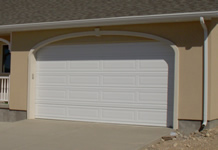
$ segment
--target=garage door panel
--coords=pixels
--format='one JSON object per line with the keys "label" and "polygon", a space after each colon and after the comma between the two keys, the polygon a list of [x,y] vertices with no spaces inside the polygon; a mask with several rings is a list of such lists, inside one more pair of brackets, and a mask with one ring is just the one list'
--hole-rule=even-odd
{"label": "garage door panel", "polygon": [[45,89],[41,90],[37,90],[36,93],[36,99],[39,99],[43,97],[43,98],[48,99],[66,99],[68,94],[66,90],[60,89],[53,90],[49,89]]}
{"label": "garage door panel", "polygon": [[166,126],[172,124],[172,117],[171,113],[173,106],[174,54],[173,50],[167,46],[157,42],[151,43],[130,43],[108,44],[72,45],[63,45],[49,46],[41,49],[37,54],[36,94],[36,118],[44,118],[69,120],[88,121],[133,124],[149,125]]}
{"label": "garage door panel", "polygon": [[119,102],[121,103],[126,102],[130,102],[135,103],[137,93],[136,92],[128,91],[102,91],[102,97],[101,101],[106,102]]}
{"label": "garage door panel", "polygon": [[73,84],[82,85],[87,84],[85,85],[101,86],[99,85],[108,86],[106,85],[112,86],[110,85],[119,86],[127,86],[125,85],[132,86],[137,86],[137,79],[139,83],[138,87],[139,86],[144,86],[142,87],[150,86],[161,85],[160,86],[169,84],[168,83],[168,79],[169,77],[173,78],[173,76],[168,76],[167,72],[158,72],[140,73],[136,72],[137,76],[132,73],[88,73],[84,74],[80,73],[68,73],[68,75],[66,75],[66,71],[62,73],[56,73],[55,75],[50,73],[38,73],[37,76],[37,85],[45,84],[46,86],[48,83],[60,85],[67,84],[68,84],[68,76],[69,78],[69,84]]}
{"label": "garage door panel", "polygon": [[92,71],[97,71],[101,68],[100,67],[101,62],[97,61],[82,61],[76,60],[78,61],[69,61],[67,62],[71,65],[70,66],[69,70],[72,71],[70,70],[75,71],[89,71],[87,72]]}
{"label": "garage door panel", "polygon": [[100,84],[100,76],[98,75],[71,75],[70,78],[69,84],[74,85],[81,85],[86,86],[84,85],[95,86],[99,86]]}
{"label": "garage door panel", "polygon": [[119,121],[128,121],[133,122],[135,119],[136,121],[135,110],[125,109],[108,108],[102,108],[102,117],[106,119],[106,120]]}
{"label": "garage door panel", "polygon": [[166,59],[165,61],[162,57],[162,59],[146,60],[140,60],[139,63],[138,67],[139,65],[139,70],[142,71],[147,71],[145,70],[150,71],[163,71],[167,72],[168,70],[168,64],[166,63]]}
{"label": "garage door panel", "polygon": [[46,114],[45,116],[55,116],[62,117],[66,116],[67,112],[66,114],[66,108],[67,107],[58,105],[54,106],[55,105],[50,106],[42,104],[36,104],[36,109],[37,107],[36,112],[36,117],[39,116],[44,116],[44,114]]}
{"label": "garage door panel", "polygon": [[100,87],[102,86],[94,87],[76,87],[69,85],[62,85],[58,86],[48,85],[37,85],[36,87],[41,89],[36,89],[36,91],[41,90],[61,90],[78,91],[106,91],[111,92],[109,91],[122,92],[140,92],[145,93],[143,92],[150,93],[161,93],[168,92],[168,88],[156,87],[157,88],[141,87],[143,88],[139,87]]}
{"label": "garage door panel", "polygon": [[103,67],[102,67],[104,71],[109,71],[113,70],[116,71],[120,71],[124,70],[126,71],[131,70],[129,71],[136,70],[137,66],[137,61],[135,60],[109,60],[111,61],[107,60],[109,61],[102,61],[103,65]]}
{"label": "garage door panel", "polygon": [[149,76],[139,76],[139,86],[142,86],[147,85],[144,87],[152,87],[150,88],[155,87],[167,87],[168,81],[167,82],[168,77],[160,76],[151,76],[153,77]]}
{"label": "garage door panel", "polygon": [[144,122],[148,122],[148,119],[150,123],[157,124],[162,124],[162,125],[166,124],[166,119],[167,121],[166,115],[163,114],[166,114],[166,110],[140,110],[138,113],[138,117],[139,121]]}
{"label": "garage door panel", "polygon": [[84,102],[88,101],[92,101],[113,102],[119,102],[124,103],[122,102],[143,103],[154,103],[159,104],[157,103],[163,104],[167,104],[167,92],[166,94],[167,89],[161,88],[152,88],[154,89],[146,88],[122,89],[121,88],[117,89],[111,88],[85,88],[77,89],[79,88],[71,89],[70,90],[70,86],[68,87],[62,87],[58,88],[50,87],[42,88],[42,90],[37,90],[36,94],[36,98],[39,99],[43,98],[44,99],[65,99],[65,101],[68,97],[71,101],[80,101]]}
{"label": "garage door panel", "polygon": [[91,119],[98,119],[100,115],[98,114],[100,113],[99,110],[100,112],[99,108],[95,107],[87,107],[83,106],[85,107],[68,107],[67,110],[69,118],[76,118]]}
{"label": "garage door panel", "polygon": [[45,85],[49,84],[54,85],[66,85],[67,83],[67,76],[65,75],[38,75],[36,79],[37,81],[37,85]]}
{"label": "garage door panel", "polygon": [[59,70],[69,72],[81,72],[79,71],[86,72],[93,72],[91,71],[98,72],[106,72],[104,71],[111,72],[115,72],[120,71],[118,72],[129,71],[133,71],[148,72],[152,71],[159,72],[166,72],[168,71],[168,67],[174,67],[173,63],[172,65],[168,65],[166,61],[163,58],[159,60],[109,60],[107,61],[103,60],[83,61],[78,61],[80,60],[74,61],[47,61],[41,61],[37,63],[37,69],[42,72],[54,72]]}
{"label": "garage door panel", "polygon": [[163,104],[167,104],[167,93],[160,93],[148,92],[144,91],[146,92],[139,92],[139,96],[138,101],[140,103],[150,103]]}
{"label": "garage door panel", "polygon": [[[41,61],[37,63],[37,69],[42,71],[56,71],[63,70],[61,71],[66,70],[67,70],[67,62],[61,61]],[[40,69],[39,68],[40,66]]]}
{"label": "garage door panel", "polygon": [[98,101],[96,100],[94,104],[94,101],[81,101],[77,100],[71,101],[72,100],[62,99],[58,100],[40,99],[42,100],[38,100],[36,104],[42,105],[46,105],[51,106],[49,105],[64,106],[78,106],[82,108],[83,107],[96,107],[101,108],[99,107],[111,108],[115,108],[120,109],[124,108],[129,109],[147,109],[151,110],[153,109],[164,110],[168,108],[167,104],[163,104],[159,103],[158,104],[154,103],[149,103],[149,102],[145,104],[146,103],[126,103],[124,104],[120,102],[106,102]]}
{"label": "garage door panel", "polygon": [[118,123],[139,124],[145,124],[158,125],[162,126],[166,124],[166,116],[162,114],[166,113],[165,109],[164,111],[158,110],[158,111],[146,109],[140,110],[120,108],[115,108],[95,107],[89,107],[85,106],[81,107],[66,107],[51,105],[50,105],[46,107],[38,106],[38,109],[39,107],[41,113],[43,112],[43,114],[41,114],[38,112],[36,112],[36,116],[40,116],[42,118],[54,118],[52,119],[59,118],[63,118],[75,120],[87,121],[91,121],[110,122],[110,121]]}
{"label": "garage door panel", "polygon": [[156,72],[150,73],[152,72],[146,73],[138,73],[138,71],[136,76],[134,73],[121,73],[117,72],[119,73],[86,73],[86,75],[80,73],[70,74],[70,80],[69,84],[71,84],[79,86],[101,86],[108,87],[106,86],[123,87],[167,87],[168,81],[168,76],[167,72]]}
{"label": "garage door panel", "polygon": [[72,90],[74,91],[70,91],[69,94],[69,99],[73,100],[82,101],[96,101],[100,99],[100,93],[101,92],[97,91],[85,90],[87,91],[83,90],[84,91]]}
{"label": "garage door panel", "polygon": [[130,76],[124,75],[126,76],[114,75],[105,75],[103,76],[103,80],[102,82],[103,86],[128,86],[135,87],[136,85],[136,77],[134,76],[128,75]]}

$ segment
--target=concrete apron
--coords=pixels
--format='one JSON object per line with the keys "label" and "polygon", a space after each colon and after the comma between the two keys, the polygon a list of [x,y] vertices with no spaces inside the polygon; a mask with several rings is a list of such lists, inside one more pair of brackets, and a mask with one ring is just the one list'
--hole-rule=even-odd
{"label": "concrete apron", "polygon": [[162,136],[167,135],[173,130],[168,128],[154,127],[143,126],[123,125],[112,124],[98,123],[76,122],[72,121],[67,121],[45,120],[35,119],[37,120],[27,120],[16,122],[0,122],[0,145],[1,149],[6,150],[71,150],[139,150],[148,144],[160,138]]}

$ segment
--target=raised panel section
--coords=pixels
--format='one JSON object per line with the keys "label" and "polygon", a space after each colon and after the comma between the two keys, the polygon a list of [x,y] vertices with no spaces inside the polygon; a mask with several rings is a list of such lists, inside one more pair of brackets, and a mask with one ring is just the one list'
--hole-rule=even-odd
{"label": "raised panel section", "polygon": [[155,93],[151,92],[147,93],[149,92],[139,92],[139,102],[141,103],[145,103],[150,104],[148,103],[153,104],[151,103],[156,104],[167,104],[167,93],[165,92],[161,93],[161,92],[159,93]]}
{"label": "raised panel section", "polygon": [[48,90],[44,89],[42,90],[37,90],[36,93],[36,98],[39,99],[43,98],[46,99],[65,99],[67,97],[66,92],[67,91],[57,90],[59,89],[55,90]]}
{"label": "raised panel section", "polygon": [[55,105],[57,106],[49,105],[45,105],[47,104],[42,105],[36,104],[36,116],[41,116],[43,117],[48,116],[46,117],[50,116],[63,117],[67,116],[66,115],[66,108],[65,106]]}
{"label": "raised panel section", "polygon": [[125,121],[134,121],[135,115],[134,111],[129,109],[124,110],[126,109],[103,109],[102,112],[102,117],[108,120],[112,120]]}
{"label": "raised panel section", "polygon": [[82,101],[86,100],[87,101],[95,101],[99,100],[99,92],[97,91],[90,91],[92,90],[88,91],[81,91],[73,90],[75,91],[70,91],[69,98],[73,100]]}
{"label": "raised panel section", "polygon": [[95,119],[99,118],[99,110],[97,108],[93,107],[94,108],[86,107],[69,107],[68,110],[68,116],[71,118],[81,118],[85,119],[83,118],[90,119]]}
{"label": "raised panel section", "polygon": [[139,85],[141,86],[152,87],[156,87],[158,88],[163,87],[167,87],[168,82],[167,78],[168,80],[167,74],[153,74],[149,75],[140,75],[139,78]]}
{"label": "raised panel section", "polygon": [[37,84],[40,85],[65,85],[67,82],[67,77],[64,75],[42,75],[38,74],[37,80]]}
{"label": "raised panel section", "polygon": [[72,71],[76,70],[83,71],[81,70],[85,71],[89,70],[92,71],[90,70],[95,70],[95,71],[99,69],[100,69],[100,62],[98,61],[92,60],[94,61],[80,61],[76,60],[78,61],[70,61],[70,68]]}
{"label": "raised panel section", "polygon": [[132,102],[132,104],[135,100],[136,95],[135,92],[129,91],[125,92],[121,91],[103,91],[102,94],[102,101],[113,102],[121,102],[119,103],[127,102]]}
{"label": "raised panel section", "polygon": [[53,70],[58,70],[56,71],[61,70],[62,70],[62,71],[66,69],[67,69],[67,62],[63,61],[41,61],[37,63],[37,69],[42,71],[46,71],[47,72]]}
{"label": "raised panel section", "polygon": [[114,76],[116,75],[106,76],[107,75],[103,76],[103,85],[106,86],[135,86],[136,84],[136,80],[135,76]]}
{"label": "raised panel section", "polygon": [[78,76],[74,75],[76,76],[70,76],[70,84],[77,85],[87,85],[96,86],[100,84],[100,77],[96,75],[95,76],[93,75],[76,75]]}
{"label": "raised panel section", "polygon": [[166,125],[166,121],[167,119],[166,115],[167,111],[165,110],[141,110],[139,111],[138,112],[138,120],[142,122],[146,122],[154,124],[165,125]]}
{"label": "raised panel section", "polygon": [[152,70],[153,71],[166,71],[167,73],[168,69],[168,66],[167,62],[163,59],[156,59],[158,60],[154,59],[156,60],[140,60],[139,63],[139,70],[148,71]]}
{"label": "raised panel section", "polygon": [[125,60],[112,60],[108,61],[103,61],[103,70],[114,70],[118,71],[127,70],[131,70],[131,71],[136,69],[136,65],[135,61]]}

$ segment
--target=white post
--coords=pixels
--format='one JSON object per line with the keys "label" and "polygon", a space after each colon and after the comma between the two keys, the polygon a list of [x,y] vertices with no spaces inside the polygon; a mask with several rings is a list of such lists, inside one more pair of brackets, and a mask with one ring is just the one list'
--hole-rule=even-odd
{"label": "white post", "polygon": [[6,98],[6,79],[3,79],[4,83],[3,87],[4,89],[3,90],[4,94],[2,95],[4,95],[4,99],[3,99],[5,102]]}
{"label": "white post", "polygon": [[11,78],[7,79],[7,99],[9,102],[9,79]]}

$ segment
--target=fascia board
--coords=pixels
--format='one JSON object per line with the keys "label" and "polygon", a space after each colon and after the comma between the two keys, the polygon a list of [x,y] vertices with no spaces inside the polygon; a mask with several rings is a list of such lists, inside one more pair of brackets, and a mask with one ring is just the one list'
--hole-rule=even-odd
{"label": "fascia board", "polygon": [[198,21],[200,17],[204,17],[206,21],[207,20],[211,19],[213,17],[218,17],[218,11],[210,11],[206,12],[198,12],[184,13],[164,14],[155,15],[135,16],[120,17],[106,18],[90,19],[78,20],[60,21],[50,22],[32,23],[20,24],[4,25],[0,25],[0,33],[6,32],[27,31],[34,30],[55,29],[67,28],[78,27],[93,27],[100,26],[121,25],[142,24],[154,23],[175,22],[177,22]]}

